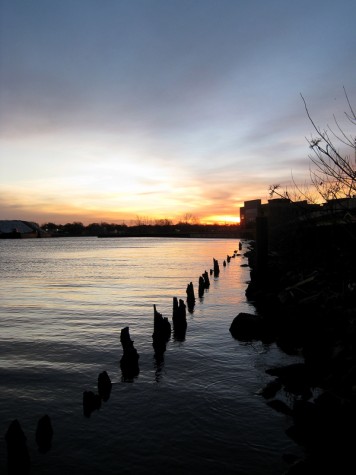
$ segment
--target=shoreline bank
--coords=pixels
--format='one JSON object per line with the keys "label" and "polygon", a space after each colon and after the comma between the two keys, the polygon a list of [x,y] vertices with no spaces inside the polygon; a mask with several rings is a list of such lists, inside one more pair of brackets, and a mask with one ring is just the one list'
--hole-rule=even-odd
{"label": "shoreline bank", "polygon": [[[237,316],[230,330],[235,338],[245,340],[260,340],[267,343],[275,342],[287,355],[301,355],[305,362],[267,370],[272,379],[261,393],[270,407],[291,417],[291,426],[286,432],[291,439],[305,450],[305,459],[293,460],[287,474],[321,473],[327,470],[345,474],[355,472],[354,447],[355,442],[354,429],[356,418],[356,285],[353,262],[354,258],[353,249],[344,246],[343,260],[335,266],[327,262],[328,253],[321,250],[320,254],[312,248],[306,264],[294,259],[289,252],[269,252],[267,260],[259,262],[257,246],[255,242],[245,254],[249,260],[251,279],[246,288],[246,297],[256,308],[258,316]],[[288,395],[289,404],[284,403],[283,393]],[[329,242],[318,246],[328,248]],[[319,256],[324,256],[324,262],[320,261]]]}

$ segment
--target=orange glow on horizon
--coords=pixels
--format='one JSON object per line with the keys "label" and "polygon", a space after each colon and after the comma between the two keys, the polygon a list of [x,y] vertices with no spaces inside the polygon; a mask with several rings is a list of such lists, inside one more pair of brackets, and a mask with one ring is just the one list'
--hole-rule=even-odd
{"label": "orange glow on horizon", "polygon": [[203,218],[201,218],[201,222],[204,224],[217,224],[221,225],[228,224],[240,224],[240,217],[231,215],[212,215],[214,216],[210,216]]}
{"label": "orange glow on horizon", "polygon": [[76,222],[81,222],[85,225],[104,222],[118,224],[134,225],[139,219],[151,225],[160,220],[169,220],[174,224],[187,221],[193,223],[211,225],[236,225],[240,223],[239,212],[236,208],[236,203],[231,208],[231,215],[225,205],[225,214],[219,214],[219,202],[214,210],[211,204],[208,209],[204,209],[204,204],[199,210],[199,204],[192,198],[189,209],[185,208],[178,198],[164,199],[164,193],[158,197],[154,194],[152,199],[150,193],[144,196],[140,195],[118,196],[112,193],[88,195],[85,191],[79,189],[74,193],[64,189],[63,193],[54,194],[52,190],[45,188],[42,192],[37,188],[24,190],[19,187],[13,188],[9,187],[3,195],[2,219],[19,219],[36,222],[41,225],[50,222],[61,224]]}

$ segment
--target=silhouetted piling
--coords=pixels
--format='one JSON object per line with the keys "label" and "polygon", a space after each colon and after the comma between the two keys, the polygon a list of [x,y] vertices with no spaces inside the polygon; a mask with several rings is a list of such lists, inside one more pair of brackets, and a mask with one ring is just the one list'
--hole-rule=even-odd
{"label": "silhouetted piling", "polygon": [[204,281],[204,285],[207,290],[210,286],[210,283],[209,276],[207,271],[205,271],[202,276],[203,276]]}
{"label": "silhouetted piling", "polygon": [[45,415],[41,418],[40,418],[37,425],[35,437],[38,448],[41,453],[45,453],[49,451],[52,445],[53,430],[50,418],[48,415]]}
{"label": "silhouetted piling", "polygon": [[157,311],[156,306],[155,304],[154,307],[154,329],[153,338],[157,338],[163,340],[167,342],[169,339],[171,335],[171,325],[167,317],[163,317],[162,314]]}
{"label": "silhouetted piling", "polygon": [[239,250],[243,249],[242,248],[242,244],[243,243],[239,242]]}
{"label": "silhouetted piling", "polygon": [[7,452],[8,474],[11,475],[26,475],[30,473],[30,467],[31,463],[26,441],[26,437],[17,419],[11,422],[5,435],[5,439],[7,444]]}
{"label": "silhouetted piling", "polygon": [[227,255],[227,263],[230,263],[231,257],[230,255]]}
{"label": "silhouetted piling", "polygon": [[163,317],[161,313],[157,312],[156,305],[154,305],[154,331],[152,336],[153,340],[153,345],[155,352],[155,356],[162,356],[166,349],[166,344],[169,340],[171,335],[171,325],[167,317]]}
{"label": "silhouetted piling", "polygon": [[194,309],[195,303],[195,296],[193,284],[191,281],[187,286],[186,292],[187,294],[187,302],[188,310],[191,311]]}
{"label": "silhouetted piling", "polygon": [[225,260],[223,261],[223,265],[225,268],[227,264]]}
{"label": "silhouetted piling", "polygon": [[202,298],[204,296],[205,286],[204,280],[203,276],[200,276],[199,279],[198,292],[199,298]]}
{"label": "silhouetted piling", "polygon": [[84,391],[83,394],[83,412],[86,417],[90,417],[91,413],[95,411],[95,410],[99,410],[101,406],[101,397],[97,394],[91,391]]}
{"label": "silhouetted piling", "polygon": [[186,312],[186,306],[183,300],[179,298],[179,304],[177,298],[173,296],[173,318],[172,316],[173,323],[174,339],[180,341],[184,341],[187,327]]}
{"label": "silhouetted piling", "polygon": [[112,384],[107,372],[105,371],[104,371],[98,375],[98,392],[103,401],[105,402],[109,399],[112,387]]}
{"label": "silhouetted piling", "polygon": [[178,325],[182,323],[182,322],[186,323],[186,306],[183,300],[179,298],[179,304],[177,297],[173,297],[173,321],[174,325]]}
{"label": "silhouetted piling", "polygon": [[139,370],[138,362],[139,358],[139,355],[133,344],[135,342],[131,338],[129,332],[129,327],[126,327],[121,330],[121,334],[120,339],[123,349],[123,355],[120,361],[120,365],[124,379],[131,379],[139,374]]}
{"label": "silhouetted piling", "polygon": [[214,277],[218,277],[220,272],[219,265],[218,261],[214,258],[213,257],[214,273]]}

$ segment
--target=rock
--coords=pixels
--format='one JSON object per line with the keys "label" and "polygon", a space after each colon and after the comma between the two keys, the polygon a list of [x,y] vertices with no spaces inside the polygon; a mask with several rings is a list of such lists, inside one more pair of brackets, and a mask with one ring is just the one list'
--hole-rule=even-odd
{"label": "rock", "polygon": [[311,468],[307,461],[303,460],[298,460],[292,464],[289,468],[283,475],[301,475],[316,474],[315,468]]}
{"label": "rock", "polygon": [[267,402],[267,404],[272,408],[278,412],[282,413],[289,416],[292,416],[293,412],[291,408],[285,403],[282,401],[278,399],[274,399]]}
{"label": "rock", "polygon": [[266,333],[266,327],[263,318],[257,315],[246,313],[239,313],[234,319],[230,327],[230,332],[234,338],[244,341],[263,339]]}
{"label": "rock", "polygon": [[260,392],[260,393],[264,398],[269,399],[275,397],[276,393],[282,388],[282,384],[280,380],[281,379],[276,378],[276,379],[268,383]]}
{"label": "rock", "polygon": [[313,376],[311,372],[305,363],[292,363],[292,364],[280,367],[272,368],[266,370],[266,373],[279,378],[280,382],[284,385],[286,391],[292,393],[296,395],[302,395],[306,399],[310,398],[312,394],[309,387],[314,386],[313,380]]}

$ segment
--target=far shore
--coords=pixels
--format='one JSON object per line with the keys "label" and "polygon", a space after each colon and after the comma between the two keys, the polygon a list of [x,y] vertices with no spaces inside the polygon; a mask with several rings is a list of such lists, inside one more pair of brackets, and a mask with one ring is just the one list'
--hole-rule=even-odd
{"label": "far shore", "polygon": [[127,234],[101,234],[96,237],[101,238],[125,238],[138,237],[149,238],[147,237],[156,238],[181,238],[218,239],[242,239],[241,234],[221,233],[171,233],[167,234],[155,233],[129,233]]}

